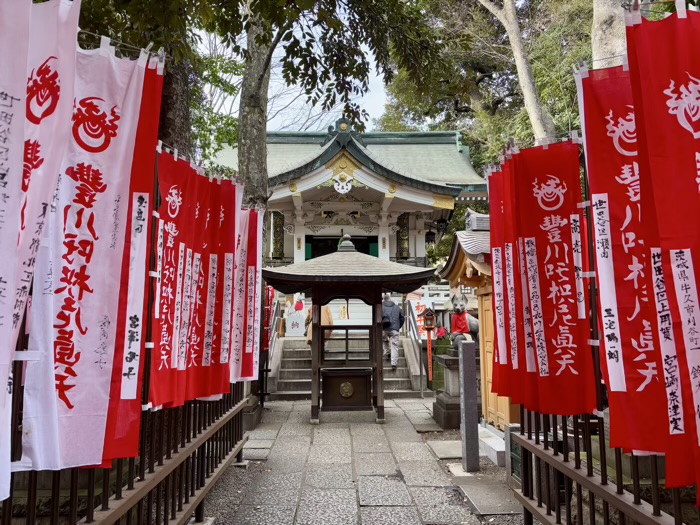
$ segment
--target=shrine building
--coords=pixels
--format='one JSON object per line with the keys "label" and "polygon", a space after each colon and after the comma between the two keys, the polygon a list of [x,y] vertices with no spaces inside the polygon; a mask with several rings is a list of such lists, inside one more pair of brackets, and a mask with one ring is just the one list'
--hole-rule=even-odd
{"label": "shrine building", "polygon": [[[273,225],[266,250],[266,265],[274,266],[296,263],[335,252],[343,235],[350,234],[357,251],[384,259],[420,266],[427,266],[426,245],[437,241],[444,232],[457,202],[487,199],[486,181],[473,169],[467,147],[462,144],[459,132],[378,132],[360,133],[353,130],[347,121],[341,119],[326,132],[267,132],[269,188],[272,194],[268,203]],[[237,169],[237,149],[226,149],[218,156],[221,164]]]}

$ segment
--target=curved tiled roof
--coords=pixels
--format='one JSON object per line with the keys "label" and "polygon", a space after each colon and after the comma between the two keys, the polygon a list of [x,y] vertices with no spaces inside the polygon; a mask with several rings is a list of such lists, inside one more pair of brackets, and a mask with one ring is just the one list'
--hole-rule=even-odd
{"label": "curved tiled roof", "polygon": [[282,291],[294,289],[298,291],[310,288],[315,284],[332,283],[374,283],[389,289],[400,291],[404,286],[408,286],[410,291],[419,287],[429,281],[436,274],[433,268],[419,268],[385,260],[356,251],[348,235],[346,235],[338,250],[333,253],[288,266],[264,269],[263,277],[268,284]]}
{"label": "curved tiled roof", "polygon": [[[483,178],[476,173],[469,158],[468,148],[461,144],[460,132],[355,133],[341,119],[336,127],[328,132],[271,132],[267,133],[268,172],[271,186],[289,183],[319,168],[331,160],[344,149],[360,163],[380,175],[405,185],[438,193],[455,196],[464,191],[468,192],[485,193],[486,184]],[[217,161],[222,164],[237,169],[238,165],[237,150],[228,149],[219,154]]]}
{"label": "curved tiled roof", "polygon": [[458,231],[456,234],[458,241],[465,253],[473,256],[490,253],[490,231]]}

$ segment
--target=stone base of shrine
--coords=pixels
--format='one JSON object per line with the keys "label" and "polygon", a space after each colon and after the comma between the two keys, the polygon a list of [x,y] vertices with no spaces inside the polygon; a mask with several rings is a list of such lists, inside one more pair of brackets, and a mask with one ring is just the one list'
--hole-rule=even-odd
{"label": "stone base of shrine", "polygon": [[460,399],[456,396],[451,396],[444,392],[442,392],[437,396],[433,405],[433,418],[442,429],[456,429],[460,428]]}
{"label": "stone base of shrine", "polygon": [[263,414],[262,408],[258,400],[257,396],[251,396],[252,404],[249,404],[243,411],[243,428],[244,432],[253,430],[259,423]]}

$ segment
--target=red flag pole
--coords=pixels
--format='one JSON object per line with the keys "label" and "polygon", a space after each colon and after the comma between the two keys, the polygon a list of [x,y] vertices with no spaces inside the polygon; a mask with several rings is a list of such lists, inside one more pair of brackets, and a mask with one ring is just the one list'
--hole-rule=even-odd
{"label": "red flag pole", "polygon": [[427,329],[427,342],[428,364],[428,379],[432,387],[433,373],[432,347],[432,329]]}

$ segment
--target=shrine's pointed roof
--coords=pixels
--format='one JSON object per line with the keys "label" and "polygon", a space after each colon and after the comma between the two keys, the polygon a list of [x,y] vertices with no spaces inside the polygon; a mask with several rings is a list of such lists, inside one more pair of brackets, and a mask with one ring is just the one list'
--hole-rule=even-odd
{"label": "shrine's pointed roof", "polygon": [[356,283],[360,285],[374,284],[383,288],[402,293],[410,292],[427,283],[436,274],[433,268],[419,268],[385,260],[356,251],[349,235],[345,235],[336,252],[299,263],[282,267],[263,269],[263,277],[267,284],[284,293],[294,293],[308,289],[317,284],[342,283]]}
{"label": "shrine's pointed roof", "polygon": [[[455,131],[446,132],[360,133],[353,130],[347,121],[341,119],[326,132],[267,132],[268,167],[269,183],[271,187],[288,184],[324,166],[342,151],[346,151],[361,165],[379,175],[402,185],[453,197],[463,193],[486,193],[486,184],[483,178],[476,173],[470,161],[468,148],[461,143],[460,133]],[[237,150],[223,151],[218,160],[222,164],[236,169],[238,165]]]}

